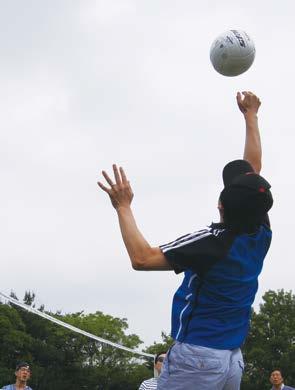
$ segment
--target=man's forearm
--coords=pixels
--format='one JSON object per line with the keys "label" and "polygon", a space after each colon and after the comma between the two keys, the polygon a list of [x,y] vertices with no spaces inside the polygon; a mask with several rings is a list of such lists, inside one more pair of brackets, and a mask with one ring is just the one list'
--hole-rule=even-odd
{"label": "man's forearm", "polygon": [[140,232],[138,228],[130,206],[133,198],[133,192],[126,175],[122,167],[117,168],[116,164],[113,164],[113,169],[115,181],[104,171],[101,172],[109,186],[109,187],[101,182],[97,182],[100,188],[109,195],[113,206],[116,209],[119,221],[122,237],[130,258],[133,268],[137,270],[171,270],[173,269],[159,247],[151,247]]}
{"label": "man's forearm", "polygon": [[174,269],[170,265],[159,247],[151,247],[139,230],[136,224],[136,222],[130,207],[121,207],[117,209],[117,211],[122,237],[131,261],[132,267],[136,270],[146,270],[165,271]]}
{"label": "man's forearm", "polygon": [[255,172],[259,173],[261,169],[262,151],[261,142],[258,124],[258,118],[256,113],[251,112],[244,115],[246,123],[246,134],[245,139],[244,156],[243,158],[249,162],[252,166]]}
{"label": "man's forearm", "polygon": [[117,211],[119,222],[121,232],[123,240],[131,261],[133,268],[138,269],[141,263],[149,253],[152,249],[148,242],[145,239],[137,227],[136,222],[130,207],[120,207]]}

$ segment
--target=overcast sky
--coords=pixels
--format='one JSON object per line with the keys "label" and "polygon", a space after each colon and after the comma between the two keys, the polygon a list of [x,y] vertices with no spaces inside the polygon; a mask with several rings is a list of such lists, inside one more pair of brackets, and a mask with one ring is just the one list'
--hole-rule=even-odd
{"label": "overcast sky", "polygon": [[[270,214],[274,234],[272,246],[266,259],[255,304],[258,309],[263,293],[270,289],[294,289],[293,227],[294,213],[294,71],[295,65],[294,42],[294,0],[262,1],[124,0],[2,0],[0,6],[0,80],[1,126],[0,130],[1,212],[1,291],[8,294],[12,289],[21,299],[27,289],[36,292],[38,304],[44,304],[46,309],[66,313],[78,311],[92,312],[99,310],[109,315],[127,318],[131,332],[138,334],[147,345],[160,340],[161,331],[170,332],[170,311],[172,296],[183,277],[172,272],[137,272],[132,269],[120,236],[116,215],[105,195],[96,185],[102,169],[110,170],[113,162],[124,166],[132,185],[135,195],[133,208],[140,228],[152,245],[159,245],[218,220],[217,199],[222,186],[221,169],[227,161],[242,157],[244,138],[244,122],[235,102],[236,91],[252,90],[261,98],[262,104],[259,117],[263,147],[263,175],[271,182],[275,204]],[[256,58],[250,70],[241,76],[230,78],[219,75],[210,64],[209,51],[212,41],[222,32],[231,28],[244,29],[256,43]]]}

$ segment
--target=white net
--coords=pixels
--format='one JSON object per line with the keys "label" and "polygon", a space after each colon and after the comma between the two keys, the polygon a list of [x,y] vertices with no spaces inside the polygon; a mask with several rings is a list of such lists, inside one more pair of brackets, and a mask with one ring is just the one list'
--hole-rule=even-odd
{"label": "white net", "polygon": [[30,312],[50,321],[54,323],[70,330],[102,343],[109,345],[115,348],[130,352],[133,354],[142,356],[150,358],[154,358],[154,354],[149,354],[141,351],[135,350],[102,338],[85,331],[66,323],[55,318],[35,308],[20,302],[17,300],[4,294],[5,293],[0,292],[0,295],[6,300]]}

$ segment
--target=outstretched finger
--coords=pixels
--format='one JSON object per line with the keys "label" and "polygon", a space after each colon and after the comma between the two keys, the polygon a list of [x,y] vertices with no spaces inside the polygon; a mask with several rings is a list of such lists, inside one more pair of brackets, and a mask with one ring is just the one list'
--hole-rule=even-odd
{"label": "outstretched finger", "polygon": [[[237,98],[237,103],[240,110],[243,114],[245,114],[247,110],[246,111],[245,105],[245,101],[246,97],[243,91],[241,95],[240,91],[239,93],[238,91],[237,95],[236,100]],[[242,95],[243,93],[244,97],[242,97]]]}
{"label": "outstretched finger", "polygon": [[242,103],[242,97],[240,92],[237,92],[237,96],[236,97],[237,101],[239,104]]}
{"label": "outstretched finger", "polygon": [[114,185],[113,181],[111,179],[105,171],[102,171],[102,174],[109,185],[112,186]]}
{"label": "outstretched finger", "polygon": [[122,180],[122,181],[124,184],[128,183],[127,177],[125,173],[123,168],[121,167],[119,168]]}
{"label": "outstretched finger", "polygon": [[110,189],[107,188],[103,183],[99,182],[97,182],[98,186],[105,192],[109,194],[110,193]]}
{"label": "outstretched finger", "polygon": [[114,175],[116,182],[117,185],[120,185],[121,183],[121,179],[120,174],[116,165],[117,164],[113,164],[113,169]]}

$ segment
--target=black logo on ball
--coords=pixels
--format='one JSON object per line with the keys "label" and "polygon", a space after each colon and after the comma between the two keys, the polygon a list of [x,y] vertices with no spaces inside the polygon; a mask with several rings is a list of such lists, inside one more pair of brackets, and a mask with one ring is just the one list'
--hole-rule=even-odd
{"label": "black logo on ball", "polygon": [[246,47],[246,46],[245,42],[243,38],[237,30],[231,30],[239,42],[240,46],[245,47]]}

